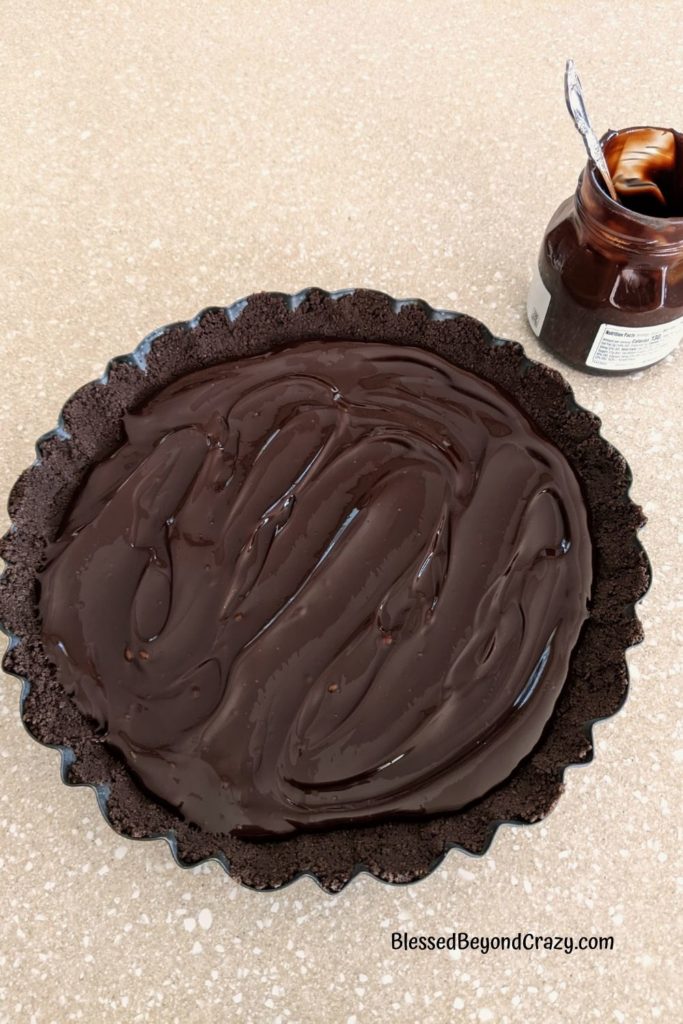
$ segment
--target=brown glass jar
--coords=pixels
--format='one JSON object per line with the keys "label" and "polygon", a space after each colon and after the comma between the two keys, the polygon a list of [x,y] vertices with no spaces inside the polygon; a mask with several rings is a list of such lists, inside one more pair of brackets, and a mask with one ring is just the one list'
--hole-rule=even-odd
{"label": "brown glass jar", "polygon": [[579,177],[576,193],[561,205],[552,218],[545,233],[527,303],[528,320],[542,345],[565,363],[591,373],[622,374],[653,365],[669,354],[683,337],[683,134],[670,129],[632,128],[606,134],[601,142],[620,200],[612,201],[592,160]]}

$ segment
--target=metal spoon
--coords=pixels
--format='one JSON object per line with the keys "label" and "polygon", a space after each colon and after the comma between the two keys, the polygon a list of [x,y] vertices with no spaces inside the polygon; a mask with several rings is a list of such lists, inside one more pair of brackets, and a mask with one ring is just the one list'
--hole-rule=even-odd
{"label": "metal spoon", "polygon": [[615,202],[619,202],[616,190],[599,141],[592,127],[586,110],[581,83],[573,60],[569,59],[566,63],[565,76],[565,96],[567,107],[582,138],[589,156],[595,163],[603,178],[611,197]]}

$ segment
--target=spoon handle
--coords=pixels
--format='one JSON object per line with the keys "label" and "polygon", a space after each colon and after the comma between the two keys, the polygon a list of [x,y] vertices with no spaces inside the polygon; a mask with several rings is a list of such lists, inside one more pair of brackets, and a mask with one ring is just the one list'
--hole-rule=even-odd
{"label": "spoon handle", "polygon": [[586,149],[590,158],[594,161],[604,180],[611,197],[615,202],[619,201],[600,143],[591,125],[586,108],[581,84],[574,61],[569,59],[566,64],[564,83],[566,104],[577,129],[583,138]]}

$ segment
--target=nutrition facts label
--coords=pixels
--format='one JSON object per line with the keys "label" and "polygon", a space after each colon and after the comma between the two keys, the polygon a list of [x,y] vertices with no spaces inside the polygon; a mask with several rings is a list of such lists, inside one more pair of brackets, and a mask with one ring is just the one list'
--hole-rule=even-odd
{"label": "nutrition facts label", "polygon": [[668,323],[649,327],[630,328],[604,323],[599,329],[586,360],[586,365],[593,368],[615,370],[630,370],[648,366],[662,359],[672,351],[683,337],[683,316]]}

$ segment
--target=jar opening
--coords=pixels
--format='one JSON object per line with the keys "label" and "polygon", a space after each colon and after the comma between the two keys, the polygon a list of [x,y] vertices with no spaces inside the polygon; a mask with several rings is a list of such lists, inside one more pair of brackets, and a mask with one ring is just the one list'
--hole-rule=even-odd
{"label": "jar opening", "polygon": [[[683,218],[683,134],[672,129],[637,127],[609,133],[601,140],[604,153],[621,205],[636,214],[659,219]],[[598,187],[607,195],[601,176],[594,175]]]}

